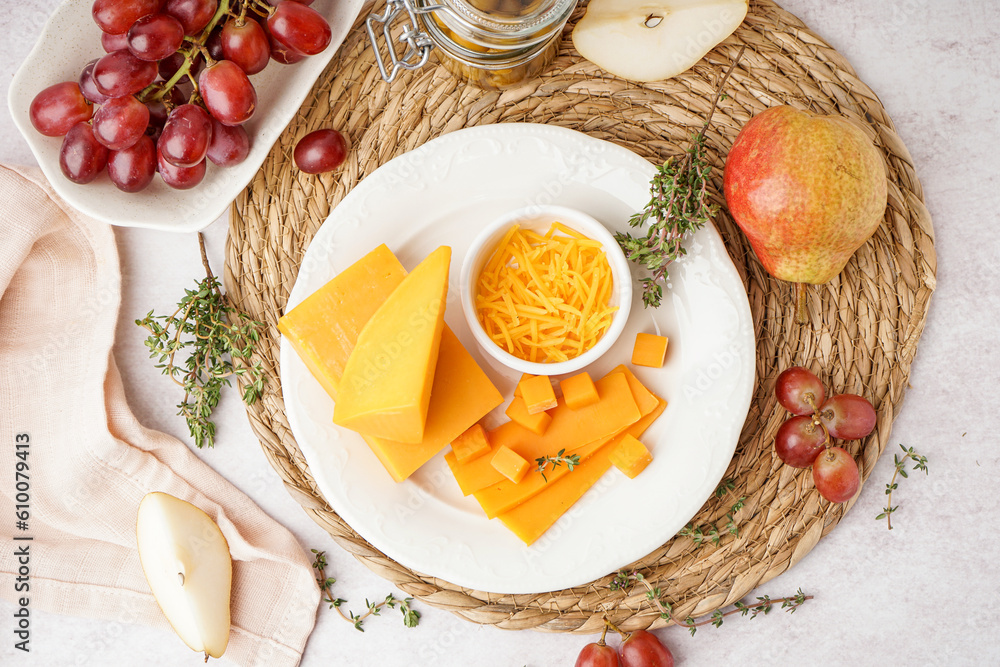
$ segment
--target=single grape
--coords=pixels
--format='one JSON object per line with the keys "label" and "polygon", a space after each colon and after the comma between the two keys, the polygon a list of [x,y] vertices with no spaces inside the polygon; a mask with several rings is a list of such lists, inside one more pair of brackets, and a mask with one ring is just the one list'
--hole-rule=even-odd
{"label": "single grape", "polygon": [[313,132],[300,139],[293,152],[293,158],[297,167],[305,173],[316,174],[334,170],[344,162],[347,152],[346,141],[340,132],[330,129],[321,129]]}
{"label": "single grape", "polygon": [[127,32],[127,44],[129,51],[139,59],[149,61],[159,61],[176,52],[183,42],[185,32],[181,23],[174,17],[168,14],[153,14],[139,19]]}
{"label": "single grape", "polygon": [[225,125],[237,125],[246,122],[254,113],[257,103],[256,92],[245,72],[236,64],[227,60],[221,60],[205,69],[198,78],[200,92],[208,112]]}
{"label": "single grape", "polygon": [[574,667],[621,667],[621,665],[617,651],[612,647],[605,644],[602,642],[589,643],[580,651]]}
{"label": "single grape", "polygon": [[265,33],[267,34],[271,58],[278,63],[289,65],[299,62],[308,56],[282,43],[273,36],[264,23]]}
{"label": "single grape", "polygon": [[65,136],[60,151],[60,167],[64,175],[71,181],[78,184],[85,184],[94,180],[106,166],[108,155],[108,149],[98,142],[89,123],[81,122],[72,127]]}
{"label": "single grape", "polygon": [[798,415],[813,415],[823,402],[825,395],[825,390],[820,380],[808,369],[801,367],[791,367],[782,372],[776,382],[775,391],[778,402],[789,411]]}
{"label": "single grape", "polygon": [[[158,66],[158,72],[160,77],[165,81],[169,81],[177,72],[182,66],[186,60],[186,56],[180,52],[176,52],[159,61]],[[191,76],[196,79],[205,66],[205,61],[202,55],[199,53],[192,58],[188,71]]]}
{"label": "single grape", "polygon": [[94,116],[93,125],[94,134],[98,141],[111,150],[122,150],[135,144],[144,134],[150,119],[150,113],[147,106],[131,95],[112,99],[98,109]]}
{"label": "single grape", "polygon": [[660,641],[657,637],[648,631],[640,630],[633,632],[622,644],[620,648],[622,667],[673,667],[674,663],[672,653]]}
{"label": "single grape", "polygon": [[107,164],[108,173],[112,183],[122,191],[132,193],[144,189],[152,180],[156,172],[157,157],[154,142],[149,136],[142,136],[135,144],[125,149],[110,151]]}
{"label": "single grape", "polygon": [[270,49],[267,37],[263,29],[255,20],[244,20],[241,26],[238,19],[230,19],[223,27],[220,37],[224,58],[235,63],[249,75],[256,74],[265,68],[270,59]]}
{"label": "single grape", "polygon": [[158,12],[163,5],[165,0],[95,0],[92,7],[92,16],[103,32],[117,35],[124,33],[140,18]]}
{"label": "single grape", "polygon": [[89,101],[96,104],[102,104],[108,101],[110,98],[99,91],[93,77],[93,68],[97,61],[96,59],[89,62],[82,71],[78,82],[82,95]]}
{"label": "single grape", "polygon": [[823,450],[827,443],[826,434],[821,426],[815,424],[812,416],[797,415],[790,418],[783,423],[777,432],[775,439],[775,449],[778,456],[783,462],[797,468],[807,468],[811,466],[816,458]]}
{"label": "single grape", "polygon": [[276,40],[306,55],[315,55],[323,51],[329,44],[332,38],[332,31],[326,19],[316,11],[306,5],[290,0],[284,0],[276,5],[274,11],[267,20],[269,31]]}
{"label": "single grape", "polygon": [[848,501],[854,496],[860,485],[860,474],[856,463],[849,453],[841,447],[830,447],[815,460],[812,467],[813,481],[817,489],[822,496],[831,502],[839,503]]}
{"label": "single grape", "polygon": [[157,145],[158,151],[164,161],[181,168],[192,168],[204,161],[211,140],[212,124],[208,113],[199,106],[192,104],[184,104],[174,109],[169,115]]}
{"label": "single grape", "polygon": [[155,62],[141,60],[126,49],[108,54],[99,59],[93,69],[93,76],[98,90],[103,94],[112,98],[135,94],[141,91],[155,80],[157,73],[157,66]]}
{"label": "single grape", "polygon": [[36,130],[46,136],[63,136],[79,123],[89,120],[93,113],[93,106],[86,98],[77,82],[63,82],[51,86],[36,94],[29,107],[29,118]]}
{"label": "single grape", "polygon": [[164,11],[178,19],[182,25],[187,35],[195,35],[207,26],[219,6],[217,0],[166,0]]}
{"label": "single grape", "polygon": [[103,49],[106,53],[110,53],[127,48],[127,31],[116,35],[108,33],[101,33],[101,41]]}
{"label": "single grape", "polygon": [[165,183],[172,188],[177,189],[189,189],[198,185],[204,178],[206,171],[206,161],[204,160],[191,167],[179,167],[168,162],[160,151],[158,155],[157,169]]}
{"label": "single grape", "polygon": [[871,433],[875,426],[877,417],[874,408],[868,400],[861,396],[850,394],[834,395],[822,405],[819,411],[820,418],[832,436],[837,438],[851,440],[865,437]]}
{"label": "single grape", "polygon": [[250,149],[250,141],[247,133],[243,126],[226,126],[213,118],[212,138],[207,151],[207,158],[216,165],[222,167],[228,167],[241,163],[248,156]]}
{"label": "single grape", "polygon": [[217,25],[210,34],[205,43],[205,47],[212,59],[217,61],[225,59],[225,58],[222,48],[222,42],[221,35],[223,26]]}

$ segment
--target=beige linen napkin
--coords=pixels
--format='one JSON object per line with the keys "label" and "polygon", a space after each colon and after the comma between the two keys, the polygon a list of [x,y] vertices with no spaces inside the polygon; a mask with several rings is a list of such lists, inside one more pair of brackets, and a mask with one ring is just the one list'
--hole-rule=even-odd
{"label": "beige linen napkin", "polygon": [[[139,501],[149,491],[163,491],[198,505],[218,523],[228,541],[233,559],[232,632],[225,658],[239,665],[296,665],[314,624],[319,597],[310,562],[293,536],[176,439],[141,426],[132,415],[111,353],[120,299],[119,263],[112,230],[75,212],[55,195],[38,171],[0,167],[0,521],[0,595],[15,602],[27,596],[30,609],[156,626],[173,634],[146,584],[137,553],[134,522]],[[15,466],[25,459],[30,510],[26,531],[17,528]],[[19,565],[14,551],[28,546],[30,557],[30,592],[15,592]],[[11,616],[5,614],[3,654],[13,645]],[[57,638],[49,637],[32,642],[33,654]],[[27,435],[28,448],[17,449],[19,433]]]}

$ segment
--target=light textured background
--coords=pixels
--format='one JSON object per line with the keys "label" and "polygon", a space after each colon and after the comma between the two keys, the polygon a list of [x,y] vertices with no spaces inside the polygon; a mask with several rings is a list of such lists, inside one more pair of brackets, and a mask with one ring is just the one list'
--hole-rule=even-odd
{"label": "light textured background", "polygon": [[[852,512],[800,564],[754,593],[778,597],[800,588],[817,597],[793,615],[776,612],[753,621],[731,617],[721,629],[703,628],[693,639],[678,627],[659,631],[681,665],[1000,665],[996,630],[1000,620],[996,482],[1000,417],[995,405],[1000,364],[996,330],[1000,322],[997,210],[1000,206],[999,62],[993,50],[1000,36],[1000,5],[992,0],[785,0],[784,4],[844,54],[883,101],[914,158],[935,225],[939,263],[938,284],[905,401],[890,442],[913,446],[930,457],[930,475],[904,479],[895,498],[900,506],[892,533],[874,518],[884,503],[883,489],[892,472],[891,455],[882,458]],[[331,664],[372,665],[569,666],[589,638],[528,632],[510,633],[473,625],[418,603],[423,618],[417,629],[404,629],[395,611],[369,621],[363,635],[323,608],[302,663],[308,667]],[[115,352],[135,411],[142,423],[186,440],[184,421],[175,416],[176,388],[151,366],[134,320],[152,309],[164,313],[202,271],[195,236],[119,228],[124,293]],[[338,548],[286,493],[255,440],[238,399],[230,393],[216,413],[219,435],[217,448],[199,454],[293,532],[305,547],[328,550],[336,593],[360,609],[365,598],[383,598],[392,588]],[[59,616],[33,610],[32,654],[12,650],[10,605],[0,602],[0,662],[6,665],[194,664],[197,659],[173,634],[143,627]],[[59,0],[19,0],[0,3],[0,86],[4,102],[11,78]],[[33,156],[11,122],[5,104],[0,117],[0,162],[31,164]],[[217,272],[221,271],[227,223],[220,219],[206,231],[209,255]]]}

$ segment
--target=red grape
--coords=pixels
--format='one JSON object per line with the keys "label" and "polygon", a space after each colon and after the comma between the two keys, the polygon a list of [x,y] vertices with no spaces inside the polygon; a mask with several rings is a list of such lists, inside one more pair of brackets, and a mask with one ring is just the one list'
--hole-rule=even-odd
{"label": "red grape", "polygon": [[174,109],[169,115],[157,145],[162,160],[180,168],[192,168],[204,161],[211,138],[212,125],[211,119],[205,110],[194,104],[184,104]]}
{"label": "red grape", "polygon": [[164,11],[178,19],[188,35],[194,35],[206,27],[218,8],[218,0],[166,0]]}
{"label": "red grape", "polygon": [[114,185],[124,192],[137,192],[145,188],[152,180],[156,172],[156,150],[153,140],[148,136],[142,136],[135,144],[125,149],[110,151],[107,164],[107,168],[110,179]]}
{"label": "red grape", "polygon": [[32,101],[29,108],[29,116],[32,124],[38,132],[46,136],[63,136],[79,123],[89,120],[93,113],[93,106],[86,98],[77,82],[62,82],[49,87],[38,93]]}
{"label": "red grape", "polygon": [[331,28],[323,16],[306,5],[290,0],[284,0],[276,5],[274,11],[267,20],[269,31],[276,40],[306,55],[315,55],[323,51],[330,43],[332,36]]}
{"label": "red grape", "polygon": [[79,80],[79,86],[82,94],[87,100],[96,104],[102,104],[108,101],[110,98],[99,91],[93,77],[93,68],[97,61],[96,59],[89,62],[82,71]]}
{"label": "red grape", "polygon": [[179,167],[168,162],[160,151],[158,154],[158,160],[157,167],[163,181],[169,186],[175,189],[189,189],[194,187],[202,181],[206,172],[206,161],[204,160],[191,167]]}
{"label": "red grape", "polygon": [[581,651],[575,663],[575,667],[620,667],[621,665],[617,651],[614,648],[603,643],[592,643],[585,646]]}
{"label": "red grape", "polygon": [[827,437],[822,427],[814,423],[812,416],[804,416],[798,415],[786,420],[779,429],[775,438],[775,450],[780,459],[785,463],[797,468],[807,468],[811,466],[816,458],[827,444]]}
{"label": "red grape", "polygon": [[108,155],[108,149],[100,144],[95,137],[91,125],[85,122],[80,122],[72,127],[65,136],[60,151],[60,167],[64,175],[73,183],[84,184],[93,181],[105,167]]}
{"label": "red grape", "polygon": [[227,22],[224,26],[220,37],[223,54],[226,59],[234,62],[250,76],[263,70],[270,59],[270,51],[267,36],[259,24],[252,20],[245,20],[241,26],[236,19]]}
{"label": "red grape", "polygon": [[265,32],[267,35],[272,59],[282,64],[294,64],[302,60],[308,56],[282,43],[278,40],[265,28]]}
{"label": "red grape", "polygon": [[154,81],[157,75],[157,66],[155,62],[141,60],[127,50],[120,50],[104,56],[98,60],[93,69],[93,76],[99,91],[103,94],[113,98],[134,94],[139,92]]}
{"label": "red grape", "polygon": [[110,53],[127,48],[127,32],[115,35],[101,32],[101,40],[102,46],[106,53]]}
{"label": "red grape", "polygon": [[153,14],[139,19],[127,32],[127,42],[129,51],[139,59],[149,61],[158,61],[176,52],[183,42],[185,32],[181,23],[175,18],[168,14]]}
{"label": "red grape", "polygon": [[242,126],[226,126],[213,118],[212,138],[207,151],[207,158],[220,167],[229,167],[241,162],[249,155],[250,143],[248,134]]}
{"label": "red grape", "polygon": [[225,59],[222,48],[222,39],[221,41],[222,26],[220,25],[214,28],[205,42],[205,47],[212,59],[217,61]]}
{"label": "red grape", "polygon": [[111,150],[122,150],[135,144],[144,134],[150,119],[150,113],[148,107],[133,96],[127,96],[112,99],[98,109],[94,116],[93,125],[94,134],[98,141]]}
{"label": "red grape", "polygon": [[316,174],[334,170],[342,164],[346,156],[347,148],[343,135],[338,131],[330,129],[316,130],[300,139],[294,150],[293,157],[295,163],[301,171],[312,174]]}
{"label": "red grape", "polygon": [[92,9],[92,16],[103,32],[114,34],[121,34],[126,32],[136,21],[144,16],[155,13],[163,6],[165,0],[95,0]]}
{"label": "red grape", "polygon": [[[158,66],[158,72],[160,77],[165,81],[169,81],[176,73],[185,62],[186,56],[180,52],[176,52],[159,61]],[[201,54],[196,54],[193,58],[189,67],[188,74],[196,80],[205,65],[205,60]]]}
{"label": "red grape", "polygon": [[200,92],[208,111],[218,120],[227,125],[237,125],[246,122],[254,113],[257,102],[256,92],[245,72],[234,61],[222,60],[203,70],[198,80]]}
{"label": "red grape", "polygon": [[840,503],[851,499],[857,491],[860,485],[860,474],[856,463],[847,451],[839,447],[830,447],[813,462],[812,468],[814,484],[821,495],[831,502]]}
{"label": "red grape", "polygon": [[813,415],[824,401],[825,391],[821,382],[812,372],[802,367],[791,367],[782,372],[776,381],[775,390],[778,402],[789,411],[798,415]]}
{"label": "red grape", "polygon": [[832,436],[843,439],[856,439],[865,437],[871,433],[876,423],[876,414],[870,402],[861,396],[850,394],[840,394],[832,397],[823,404],[819,411],[820,418]]}
{"label": "red grape", "polygon": [[660,641],[657,637],[648,631],[639,630],[631,633],[630,637],[624,641],[620,648],[622,667],[673,667],[674,663],[672,653]]}

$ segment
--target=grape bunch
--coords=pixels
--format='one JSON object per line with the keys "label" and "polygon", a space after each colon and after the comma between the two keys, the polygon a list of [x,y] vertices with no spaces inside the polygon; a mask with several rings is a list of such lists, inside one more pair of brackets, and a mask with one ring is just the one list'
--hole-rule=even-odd
{"label": "grape bunch", "polygon": [[653,634],[643,629],[629,633],[623,633],[624,640],[618,650],[604,643],[604,633],[599,641],[585,646],[578,656],[575,667],[673,667],[674,663],[672,652]]}
{"label": "grape bunch", "polygon": [[876,413],[870,402],[861,396],[850,394],[835,395],[827,399],[823,385],[816,375],[803,367],[792,367],[782,372],[777,379],[775,390],[778,402],[794,415],[783,423],[776,434],[775,443],[776,453],[783,462],[797,468],[811,468],[815,486],[822,496],[832,502],[845,502],[854,496],[860,485],[860,475],[856,463],[849,453],[841,447],[832,446],[831,439],[836,438],[851,440],[865,437],[871,433],[876,423]]}
{"label": "grape bunch", "polygon": [[[238,164],[250,153],[250,138],[243,126],[255,113],[258,95],[248,76],[262,71],[271,60],[288,65],[326,50],[333,35],[326,18],[310,7],[312,0],[94,0],[91,14],[102,32],[100,41],[107,55],[86,64],[77,81],[58,83],[39,92],[30,105],[29,116],[34,128],[45,136],[63,137],[59,160],[62,172],[72,183],[88,184],[106,170],[114,185],[124,192],[137,192],[149,185],[157,171],[167,185],[178,190],[194,187],[205,177],[207,160],[222,168]],[[343,141],[311,159],[317,168],[343,160]]]}

